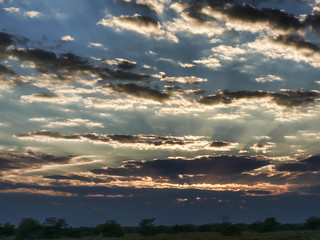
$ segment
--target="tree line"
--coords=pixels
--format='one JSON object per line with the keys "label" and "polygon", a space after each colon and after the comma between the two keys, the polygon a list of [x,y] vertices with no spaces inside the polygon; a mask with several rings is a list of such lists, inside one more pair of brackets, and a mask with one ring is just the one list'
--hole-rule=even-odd
{"label": "tree line", "polygon": [[0,237],[10,237],[14,236],[16,240],[23,239],[37,239],[41,238],[52,239],[56,239],[64,237],[70,238],[93,237],[99,236],[104,237],[120,237],[130,233],[138,233],[145,236],[150,236],[162,233],[173,234],[189,232],[218,232],[226,236],[239,235],[245,231],[259,232],[263,233],[266,232],[283,231],[288,230],[292,231],[307,230],[320,230],[320,218],[314,216],[307,219],[304,223],[298,224],[287,224],[279,223],[274,217],[267,218],[263,221],[257,221],[250,224],[242,223],[235,224],[228,222],[199,225],[187,224],[169,226],[161,225],[156,226],[154,223],[156,219],[154,218],[147,218],[143,219],[139,222],[139,226],[131,227],[126,227],[122,226],[114,220],[109,220],[94,227],[71,227],[64,218],[47,217],[42,224],[37,220],[33,218],[23,218],[17,226],[10,223],[0,224]]}

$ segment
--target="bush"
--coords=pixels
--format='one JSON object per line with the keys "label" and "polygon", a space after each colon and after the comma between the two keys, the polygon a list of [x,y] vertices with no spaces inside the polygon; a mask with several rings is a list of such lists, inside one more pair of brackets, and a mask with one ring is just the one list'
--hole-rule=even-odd
{"label": "bush", "polygon": [[121,225],[116,222],[117,221],[112,220],[108,220],[107,222],[98,226],[99,232],[103,237],[120,237],[124,236],[124,231],[121,226]]}
{"label": "bush", "polygon": [[313,216],[309,218],[308,218],[305,223],[306,227],[311,230],[319,230],[320,228],[320,218]]}
{"label": "bush", "polygon": [[0,224],[0,236],[11,236],[15,234],[15,226],[13,224],[9,223],[5,223],[5,224],[1,226]]}
{"label": "bush", "polygon": [[276,221],[276,219],[272,217],[273,218],[266,218],[262,224],[261,225],[259,229],[259,232],[273,232],[279,230],[280,223]]}
{"label": "bush", "polygon": [[32,239],[39,238],[41,234],[42,227],[40,223],[36,220],[32,218],[23,218],[19,224],[17,231],[16,239]]}
{"label": "bush", "polygon": [[151,236],[156,235],[157,231],[156,233],[156,228],[155,228],[153,223],[155,220],[155,218],[150,218],[152,219],[142,219],[139,224],[140,228],[139,227],[139,232],[144,236]]}
{"label": "bush", "polygon": [[43,224],[43,232],[42,234],[44,238],[52,238],[50,239],[62,237],[68,227],[68,225],[65,219],[61,218],[58,219],[54,217],[49,217],[47,218],[46,218],[44,223]]}
{"label": "bush", "polygon": [[227,224],[227,225],[223,227],[220,233],[223,235],[228,236],[241,235],[241,230],[237,225],[231,224]]}

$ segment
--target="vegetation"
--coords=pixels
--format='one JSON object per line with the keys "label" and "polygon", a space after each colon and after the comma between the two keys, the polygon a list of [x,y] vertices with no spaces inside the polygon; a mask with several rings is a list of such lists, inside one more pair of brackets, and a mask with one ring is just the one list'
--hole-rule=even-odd
{"label": "vegetation", "polygon": [[278,239],[285,240],[320,239],[319,231],[320,229],[320,218],[313,216],[305,220],[305,224],[281,224],[274,218],[266,218],[264,221],[260,221],[249,224],[241,223],[236,224],[228,222],[206,224],[197,226],[197,225],[188,224],[168,226],[161,225],[157,226],[154,223],[156,218],[148,218],[142,219],[137,227],[123,227],[114,220],[109,220],[95,227],[70,227],[65,219],[53,217],[46,218],[42,224],[38,220],[31,218],[22,218],[17,227],[10,223],[0,224],[0,239],[15,239],[19,240],[26,239],[73,239],[77,238],[86,239],[116,238],[120,240],[125,239],[152,239],[156,240],[161,239],[171,240],[178,239],[218,239]]}

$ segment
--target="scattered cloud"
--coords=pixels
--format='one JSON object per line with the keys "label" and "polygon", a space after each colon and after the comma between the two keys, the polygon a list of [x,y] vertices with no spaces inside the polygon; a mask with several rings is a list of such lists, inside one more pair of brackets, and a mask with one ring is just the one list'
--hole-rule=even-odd
{"label": "scattered cloud", "polygon": [[226,151],[230,151],[238,147],[238,143],[235,143],[223,141],[210,141],[203,137],[199,136],[186,136],[182,137],[166,136],[160,136],[149,134],[129,135],[113,134],[99,135],[95,133],[78,134],[70,135],[65,135],[55,132],[45,130],[41,131],[24,134],[19,134],[15,135],[17,138],[22,139],[40,141],[58,140],[63,141],[88,141],[97,144],[107,144],[113,146],[114,148],[125,147],[130,147],[140,149],[178,149],[186,151],[198,151],[202,150],[217,151],[221,152]]}
{"label": "scattered cloud", "polygon": [[148,99],[161,102],[168,100],[170,97],[170,95],[166,93],[163,93],[157,90],[152,89],[148,87],[136,85],[137,84],[110,84],[106,86],[114,91],[121,93],[123,93],[134,96],[135,97]]}
{"label": "scattered cloud", "polygon": [[3,10],[7,11],[5,12],[14,13],[19,13],[20,12],[20,8],[12,7],[8,7],[10,8],[3,8]]}
{"label": "scattered cloud", "polygon": [[24,13],[24,17],[25,16],[32,19],[35,18],[39,18],[42,14],[40,12],[36,11],[27,11]]}
{"label": "scattered cloud", "polygon": [[64,42],[70,42],[74,41],[74,38],[69,35],[66,35],[62,37],[61,38],[60,40]]}
{"label": "scattered cloud", "polygon": [[178,43],[178,39],[173,35],[169,33],[166,33],[162,28],[159,22],[155,21],[153,18],[146,16],[142,16],[138,14],[131,16],[126,15],[122,15],[118,17],[114,17],[106,19],[103,19],[96,24],[102,25],[108,27],[114,28],[118,31],[121,31],[123,29],[133,31],[143,35],[149,38],[152,37],[156,39],[156,40],[167,39]]}
{"label": "scattered cloud", "polygon": [[255,81],[262,83],[270,82],[279,81],[283,81],[283,79],[281,77],[269,74],[270,75],[268,75],[265,77],[263,77],[255,78]]}
{"label": "scattered cloud", "polygon": [[294,107],[302,105],[308,105],[317,103],[317,99],[319,96],[318,92],[311,91],[297,90],[284,90],[280,93],[264,91],[251,91],[247,90],[241,91],[233,91],[225,90],[213,95],[210,95],[205,97],[201,97],[197,102],[208,105],[225,104],[230,104],[237,100],[244,99],[254,99],[269,98],[275,103],[280,106],[289,107]]}

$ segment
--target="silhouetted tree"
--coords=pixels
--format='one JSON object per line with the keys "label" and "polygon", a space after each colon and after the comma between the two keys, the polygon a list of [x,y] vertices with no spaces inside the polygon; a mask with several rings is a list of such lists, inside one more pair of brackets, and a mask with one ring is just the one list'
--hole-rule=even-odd
{"label": "silhouetted tree", "polygon": [[17,239],[34,239],[40,237],[42,226],[39,222],[39,221],[32,218],[23,218],[19,224],[17,231],[16,238]]}
{"label": "silhouetted tree", "polygon": [[279,221],[278,223],[274,217],[270,217],[272,218],[266,218],[262,224],[261,225],[259,229],[259,232],[273,232],[279,230],[280,225]]}
{"label": "silhouetted tree", "polygon": [[122,225],[118,224],[115,220],[108,220],[107,222],[98,226],[99,232],[103,237],[120,237],[124,236],[124,231],[121,226]]}
{"label": "silhouetted tree", "polygon": [[305,223],[306,227],[311,230],[319,230],[320,228],[320,218],[313,216],[309,218],[308,218]]}
{"label": "silhouetted tree", "polygon": [[58,238],[62,236],[64,232],[68,227],[68,225],[65,219],[61,218],[51,217],[47,217],[49,218],[46,218],[43,224],[43,237],[52,239],[54,238]]}
{"label": "silhouetted tree", "polygon": [[242,235],[241,234],[241,229],[236,225],[229,223],[227,224],[222,228],[220,233],[226,236]]}
{"label": "silhouetted tree", "polygon": [[139,231],[143,236],[151,236],[156,234],[157,232],[156,233],[156,228],[154,227],[154,223],[153,223],[155,220],[155,218],[146,219],[148,218],[144,219],[142,219],[139,223],[140,228]]}
{"label": "silhouetted tree", "polygon": [[13,224],[9,223],[5,223],[4,225],[0,224],[0,236],[11,236],[15,234],[15,226]]}

